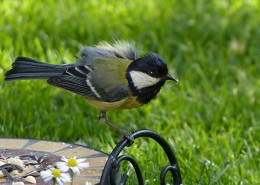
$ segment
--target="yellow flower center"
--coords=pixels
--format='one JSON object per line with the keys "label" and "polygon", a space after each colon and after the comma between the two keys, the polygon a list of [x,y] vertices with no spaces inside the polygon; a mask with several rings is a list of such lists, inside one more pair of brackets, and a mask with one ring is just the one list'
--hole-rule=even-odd
{"label": "yellow flower center", "polygon": [[75,158],[70,158],[67,163],[68,166],[70,167],[74,167],[78,165],[78,164]]}
{"label": "yellow flower center", "polygon": [[53,169],[52,171],[52,175],[56,178],[61,176],[61,171],[58,169]]}

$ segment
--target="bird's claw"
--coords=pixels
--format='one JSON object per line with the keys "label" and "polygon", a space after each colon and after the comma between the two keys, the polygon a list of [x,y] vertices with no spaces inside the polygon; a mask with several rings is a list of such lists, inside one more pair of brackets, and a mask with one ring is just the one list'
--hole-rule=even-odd
{"label": "bird's claw", "polygon": [[132,133],[126,131],[122,131],[122,135],[128,140],[128,142],[127,146],[130,147],[134,142],[134,136],[133,138]]}

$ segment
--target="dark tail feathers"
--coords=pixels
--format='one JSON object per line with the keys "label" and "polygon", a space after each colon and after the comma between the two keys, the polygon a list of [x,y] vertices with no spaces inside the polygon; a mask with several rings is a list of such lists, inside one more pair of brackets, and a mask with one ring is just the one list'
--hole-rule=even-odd
{"label": "dark tail feathers", "polygon": [[71,66],[72,65],[57,65],[44,63],[30,58],[24,57],[17,57],[15,61],[12,65],[12,69],[8,71],[5,75],[5,80],[9,81],[12,80],[34,79],[47,79],[51,77],[52,76],[57,76],[62,74],[65,70]]}

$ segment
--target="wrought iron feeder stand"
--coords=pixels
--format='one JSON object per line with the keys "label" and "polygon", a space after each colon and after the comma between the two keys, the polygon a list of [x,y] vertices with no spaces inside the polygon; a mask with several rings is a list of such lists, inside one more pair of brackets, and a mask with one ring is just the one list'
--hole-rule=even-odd
{"label": "wrought iron feeder stand", "polygon": [[[107,184],[116,185],[124,185],[128,178],[128,174],[123,174],[119,179],[117,174],[119,169],[119,166],[122,161],[127,161],[131,163],[136,173],[137,179],[139,185],[143,185],[144,183],[141,171],[138,164],[133,157],[126,155],[119,155],[124,148],[131,144],[129,140],[125,138],[118,143],[112,152],[109,156],[104,168],[100,181],[100,185],[109,185]],[[155,132],[150,130],[139,130],[132,134],[133,138],[136,139],[141,137],[145,137],[150,138],[157,142],[162,148],[166,154],[168,158],[170,165],[163,167],[160,174],[160,184],[165,185],[166,183],[165,177],[168,171],[170,171],[172,175],[173,179],[173,185],[181,185],[182,181],[180,169],[178,164],[177,159],[169,144],[168,144],[164,138]]]}

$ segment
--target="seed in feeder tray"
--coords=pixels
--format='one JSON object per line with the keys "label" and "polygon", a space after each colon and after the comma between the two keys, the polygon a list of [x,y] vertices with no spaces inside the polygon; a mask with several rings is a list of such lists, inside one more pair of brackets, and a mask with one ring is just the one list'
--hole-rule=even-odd
{"label": "seed in feeder tray", "polygon": [[24,165],[24,162],[18,158],[10,158],[6,160],[8,161],[6,162],[17,165],[21,167],[25,166]]}
{"label": "seed in feeder tray", "polygon": [[0,178],[6,177],[5,176],[1,170],[0,172]]}
{"label": "seed in feeder tray", "polygon": [[26,181],[32,184],[36,184],[36,179],[32,176],[28,176],[25,178],[25,182]]}
{"label": "seed in feeder tray", "polygon": [[24,183],[22,182],[13,182],[12,185],[24,185]]}

